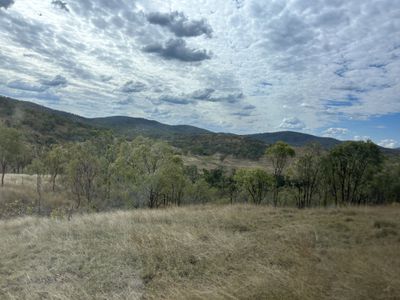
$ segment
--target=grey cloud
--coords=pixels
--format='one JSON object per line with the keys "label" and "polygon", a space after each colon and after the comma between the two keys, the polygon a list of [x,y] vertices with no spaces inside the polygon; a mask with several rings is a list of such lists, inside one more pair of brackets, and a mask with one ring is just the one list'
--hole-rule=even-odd
{"label": "grey cloud", "polygon": [[256,106],[252,105],[247,105],[243,107],[243,110],[252,110],[256,109]]}
{"label": "grey cloud", "polygon": [[151,13],[147,15],[147,19],[150,23],[166,27],[178,37],[190,37],[199,36],[204,34],[208,37],[211,37],[213,31],[211,27],[205,19],[197,20],[190,20],[181,12],[176,11],[169,13],[161,13],[157,12]]}
{"label": "grey cloud", "polygon": [[120,91],[124,93],[138,93],[143,91],[146,89],[146,85],[144,83],[136,81],[137,82],[131,81],[126,82],[121,88]]}
{"label": "grey cloud", "polygon": [[50,80],[42,80],[41,79],[40,84],[36,83],[31,83],[20,80],[17,80],[11,81],[7,83],[7,87],[18,90],[37,92],[43,92],[53,87],[65,87],[68,83],[65,77],[58,75],[57,76]]}
{"label": "grey cloud", "polygon": [[7,9],[14,4],[14,0],[0,0],[0,8],[4,8]]}
{"label": "grey cloud", "polygon": [[112,76],[102,75],[100,75],[100,81],[104,82],[108,82],[112,80],[113,78]]}
{"label": "grey cloud", "polygon": [[245,97],[243,93],[244,92],[238,91],[240,92],[226,94],[219,92],[212,88],[207,88],[203,89],[197,90],[190,94],[186,95],[186,96],[194,101],[199,101],[218,102],[233,103],[237,103]]}
{"label": "grey cloud", "polygon": [[271,45],[274,49],[278,51],[291,49],[291,48],[305,45],[315,39],[316,33],[299,17],[295,15],[287,14],[281,17],[270,23],[270,27],[271,29],[267,36]]}
{"label": "grey cloud", "polygon": [[164,46],[158,43],[147,46],[143,48],[143,51],[149,53],[155,53],[164,58],[169,59],[174,59],[186,62],[197,62],[202,61],[207,59],[211,59],[211,54],[204,50],[193,49],[187,47],[186,42],[182,39],[170,39]]}
{"label": "grey cloud", "polygon": [[67,7],[67,3],[60,0],[54,0],[52,1],[52,5],[53,5],[58,8],[67,12],[69,12],[69,8]]}
{"label": "grey cloud", "polygon": [[251,116],[251,112],[247,111],[241,111],[239,112],[235,112],[230,115],[234,116],[243,117],[247,117]]}
{"label": "grey cloud", "polygon": [[192,98],[198,100],[207,100],[211,99],[212,94],[216,91],[215,90],[211,88],[205,88],[207,89],[203,89],[195,91],[191,94],[191,96]]}
{"label": "grey cloud", "polygon": [[49,87],[59,87],[66,86],[68,83],[67,79],[64,77],[60,75],[58,75],[53,78],[54,79],[48,80],[42,80],[42,84]]}
{"label": "grey cloud", "polygon": [[241,92],[237,92],[239,93],[228,94],[228,95],[216,98],[211,98],[210,100],[214,102],[226,102],[232,104],[237,103],[245,97],[243,93]]}
{"label": "grey cloud", "polygon": [[193,102],[185,98],[181,97],[166,95],[163,96],[162,95],[159,99],[160,102],[166,102],[172,104],[186,105],[191,103]]}
{"label": "grey cloud", "polygon": [[15,80],[7,83],[7,87],[18,90],[28,91],[39,92],[43,92],[49,88],[46,86],[29,83],[19,80]]}

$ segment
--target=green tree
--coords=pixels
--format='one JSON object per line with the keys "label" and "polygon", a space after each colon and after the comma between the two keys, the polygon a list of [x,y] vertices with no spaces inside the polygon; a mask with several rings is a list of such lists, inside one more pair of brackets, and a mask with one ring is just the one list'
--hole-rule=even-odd
{"label": "green tree", "polygon": [[96,154],[96,150],[94,146],[91,142],[85,142],[83,143],[78,143],[71,145],[67,148],[66,157],[68,162],[66,165],[65,173],[66,177],[66,182],[71,192],[74,196],[76,201],[76,210],[80,207],[83,199],[85,199],[89,209],[95,207],[93,201],[96,195],[98,179],[100,172],[100,161]]}
{"label": "green tree", "polygon": [[260,204],[265,199],[270,188],[273,184],[273,179],[268,173],[263,170],[259,169],[239,169],[234,176],[235,183],[236,181],[239,188],[247,193],[251,198],[254,204]]}
{"label": "green tree", "polygon": [[306,147],[304,154],[302,154],[298,160],[295,165],[295,177],[293,182],[298,192],[297,197],[297,204],[298,208],[310,207],[312,204],[312,200],[315,193],[319,185],[321,174],[321,164],[322,150],[320,144],[311,144]]}
{"label": "green tree", "polygon": [[45,158],[46,167],[50,175],[50,179],[52,187],[52,190],[54,193],[55,189],[57,176],[58,176],[63,173],[65,164],[66,162],[65,155],[65,151],[62,145],[53,145],[51,149],[48,152]]}
{"label": "green tree", "polygon": [[2,175],[1,176],[1,186],[4,186],[4,181],[5,175],[7,171],[11,164],[15,163],[19,156],[21,152],[22,146],[22,138],[20,133],[16,129],[0,126],[0,166]]}
{"label": "green tree", "polygon": [[[360,204],[366,201],[365,191],[369,182],[372,180],[372,175],[378,171],[382,165],[383,159],[379,147],[370,141],[365,142],[361,141],[355,142],[352,141],[343,143],[333,148],[324,160],[324,174],[331,193],[334,199],[336,205],[345,203],[350,204]],[[363,195],[365,198],[363,202]]]}
{"label": "green tree", "polygon": [[400,202],[400,158],[396,159],[392,158],[385,161],[383,169],[379,172],[374,174],[370,187],[369,191],[370,203],[375,204],[385,204],[389,203]]}
{"label": "green tree", "polygon": [[295,150],[287,144],[281,141],[280,140],[266,149],[266,156],[270,161],[274,169],[275,186],[273,200],[274,206],[277,206],[278,202],[278,196],[279,188],[284,185],[284,179],[283,172],[288,164],[290,158],[295,156]]}
{"label": "green tree", "polygon": [[32,161],[28,168],[29,173],[36,176],[36,190],[38,198],[37,199],[36,204],[39,215],[41,212],[42,192],[42,179],[46,172],[46,167],[43,159],[42,158],[42,153],[38,152],[36,156]]}
{"label": "green tree", "polygon": [[188,180],[184,172],[184,166],[181,158],[177,155],[170,159],[164,164],[160,173],[161,178],[162,192],[163,202],[164,206],[170,204],[174,204],[180,206],[183,200],[186,186],[188,184]]}
{"label": "green tree", "polygon": [[155,142],[147,138],[138,137],[134,141],[121,144],[115,166],[117,177],[133,187],[138,197],[144,201],[148,207],[153,208],[159,207],[163,202],[163,189],[165,182],[162,177],[171,175],[165,171],[166,166],[170,164],[174,157],[173,149],[167,144],[163,142]]}

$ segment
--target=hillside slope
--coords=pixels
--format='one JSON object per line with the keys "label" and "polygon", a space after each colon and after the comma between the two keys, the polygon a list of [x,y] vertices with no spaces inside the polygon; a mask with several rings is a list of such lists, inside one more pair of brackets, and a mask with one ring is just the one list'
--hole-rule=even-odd
{"label": "hillside slope", "polygon": [[95,137],[102,132],[111,131],[117,135],[132,139],[140,135],[167,141],[173,145],[180,148],[186,153],[205,155],[218,153],[252,159],[260,157],[265,151],[266,146],[263,142],[232,134],[217,134],[197,127],[184,125],[167,125],[156,121],[137,118],[118,116],[103,118],[86,118],[60,111],[54,110],[29,102],[16,100],[0,96],[0,123],[20,129],[27,137],[29,141],[50,144],[58,142],[81,141]]}
{"label": "hillside slope", "polygon": [[230,206],[200,206],[152,210],[142,210],[74,216],[71,221],[31,217],[19,218],[0,222],[0,299],[210,299],[400,299],[399,227],[399,207],[375,208],[319,209],[303,210],[272,208],[266,206],[234,205]]}
{"label": "hillside slope", "polygon": [[257,140],[261,141],[267,144],[273,144],[279,141],[284,141],[290,145],[300,147],[305,145],[309,143],[319,143],[323,147],[328,149],[337,145],[342,142],[338,140],[333,138],[313,136],[313,135],[296,132],[288,131],[283,131],[281,132],[264,133],[247,135],[246,137]]}
{"label": "hillside slope", "polygon": [[[320,143],[324,148],[328,149],[342,142],[332,138],[320,137],[291,131],[245,135],[238,135],[226,133],[216,133],[193,126],[183,125],[168,125],[152,120],[122,116],[116,116],[101,118],[86,118],[69,113],[55,110],[29,102],[16,100],[0,96],[0,123],[20,129],[27,137],[29,141],[50,144],[59,142],[80,141],[92,138],[105,131],[111,131],[117,135],[132,139],[140,135],[153,138],[164,140],[181,149],[186,153],[198,155],[211,155],[218,153],[225,155],[232,155],[240,158],[257,159],[263,155],[267,146],[281,140],[295,147],[301,147],[311,142]],[[400,151],[386,149],[386,153],[397,153]]]}

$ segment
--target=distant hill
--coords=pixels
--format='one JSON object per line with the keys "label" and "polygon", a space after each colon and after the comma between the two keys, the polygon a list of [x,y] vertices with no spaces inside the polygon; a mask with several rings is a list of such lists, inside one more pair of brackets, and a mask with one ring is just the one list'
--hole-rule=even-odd
{"label": "distant hill", "polygon": [[85,118],[72,114],[47,108],[30,102],[22,101],[0,96],[0,123],[20,129],[30,142],[37,142],[45,144],[73,141],[81,141],[93,138],[105,131],[112,131],[117,135],[132,139],[140,135],[167,141],[173,145],[180,148],[186,153],[202,155],[209,155],[217,153],[252,159],[260,157],[265,151],[266,146],[263,142],[232,134],[218,134],[197,127],[184,125],[167,125],[151,120],[119,116],[100,118]]}
{"label": "distant hill", "polygon": [[94,125],[107,128],[112,129],[122,134],[131,135],[129,136],[140,134],[148,136],[161,137],[167,135],[184,134],[182,135],[205,134],[210,134],[210,131],[192,126],[184,125],[168,125],[157,122],[157,121],[140,118],[135,118],[123,116],[114,116],[110,117],[89,119],[89,122]]}
{"label": "distant hill", "polygon": [[246,137],[257,140],[261,141],[267,144],[273,144],[279,141],[283,141],[293,146],[300,147],[305,145],[309,143],[319,143],[323,147],[328,149],[337,145],[342,142],[338,140],[333,138],[313,136],[313,135],[296,132],[288,131],[284,131],[282,132],[264,133],[248,135]]}
{"label": "distant hill", "polygon": [[[55,110],[29,102],[16,100],[0,96],[0,123],[20,129],[26,136],[29,141],[47,144],[72,141],[83,141],[95,137],[103,132],[110,131],[119,136],[132,139],[140,135],[153,138],[164,140],[181,149],[186,153],[200,155],[211,155],[217,153],[243,158],[257,159],[263,155],[267,146],[281,140],[295,147],[301,147],[311,142],[317,142],[328,149],[342,142],[332,138],[320,137],[291,131],[245,135],[238,135],[226,133],[216,133],[193,126],[183,125],[168,125],[152,120],[120,116],[116,116],[101,118],[86,118],[69,113]],[[391,149],[391,153],[400,151]]]}

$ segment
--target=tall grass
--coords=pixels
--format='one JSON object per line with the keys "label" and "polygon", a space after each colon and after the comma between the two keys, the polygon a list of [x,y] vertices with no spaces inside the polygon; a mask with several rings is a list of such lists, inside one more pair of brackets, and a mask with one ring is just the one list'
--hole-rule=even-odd
{"label": "tall grass", "polygon": [[0,299],[400,299],[400,235],[399,207],[295,210],[241,205],[229,206],[204,206],[177,208],[161,210],[139,210],[74,216],[71,221],[55,219],[27,217],[0,222]]}

